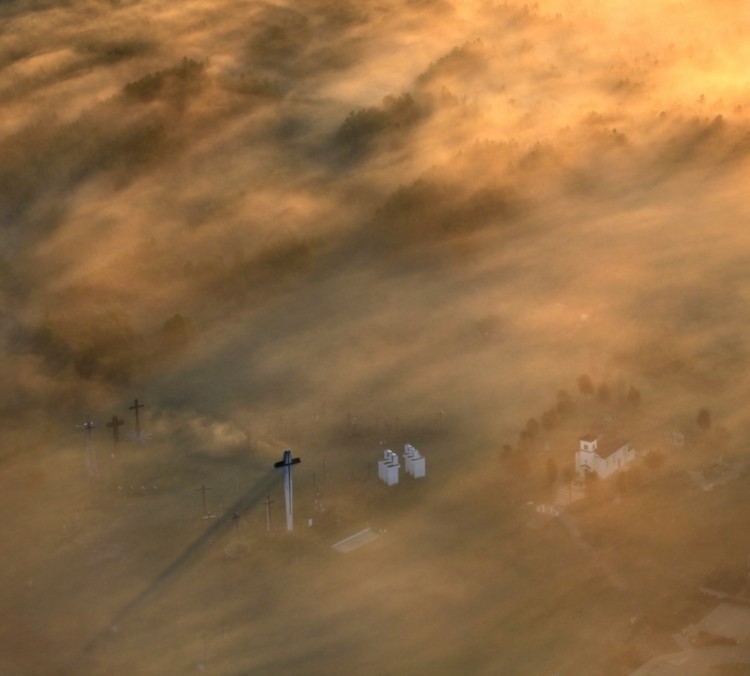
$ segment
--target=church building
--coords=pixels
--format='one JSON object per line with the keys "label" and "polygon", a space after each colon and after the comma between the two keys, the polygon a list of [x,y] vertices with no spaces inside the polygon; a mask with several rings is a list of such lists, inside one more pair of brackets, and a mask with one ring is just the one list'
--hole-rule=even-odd
{"label": "church building", "polygon": [[600,436],[589,434],[580,438],[580,445],[575,457],[576,472],[581,475],[587,472],[594,472],[601,478],[605,478],[616,472],[635,459],[635,450],[628,441],[608,436]]}

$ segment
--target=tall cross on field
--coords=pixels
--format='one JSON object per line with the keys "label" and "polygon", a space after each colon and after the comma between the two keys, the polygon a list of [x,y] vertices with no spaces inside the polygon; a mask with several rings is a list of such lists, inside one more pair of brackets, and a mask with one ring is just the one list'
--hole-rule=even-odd
{"label": "tall cross on field", "polygon": [[106,424],[107,427],[112,428],[113,434],[113,454],[119,443],[119,427],[125,424],[124,420],[120,419],[117,415],[113,415],[111,421]]}
{"label": "tall cross on field", "polygon": [[137,398],[134,401],[134,405],[129,407],[129,410],[135,410],[135,429],[136,437],[140,437],[139,409],[145,407],[145,404],[140,404]]}
{"label": "tall cross on field", "polygon": [[302,461],[298,458],[292,458],[292,450],[286,449],[283,453],[283,457],[281,461],[274,463],[274,467],[278,469],[282,469],[284,473],[284,486],[286,513],[286,522],[288,531],[293,531],[293,495],[292,472],[292,467]]}

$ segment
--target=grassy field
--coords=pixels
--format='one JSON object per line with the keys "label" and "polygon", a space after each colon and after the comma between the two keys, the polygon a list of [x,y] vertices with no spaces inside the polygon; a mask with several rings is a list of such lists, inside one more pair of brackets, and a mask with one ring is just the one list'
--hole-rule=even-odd
{"label": "grassy field", "polygon": [[[456,472],[456,440],[442,432],[420,442],[430,460],[428,478],[389,489],[375,479],[375,450],[366,440],[326,439],[326,465],[310,451],[296,471],[297,528],[292,536],[283,532],[281,481],[258,450],[211,458],[156,439],[144,444],[122,443],[114,460],[103,441],[99,446],[100,478],[85,480],[82,444],[48,448],[43,459],[20,454],[7,462],[3,476],[4,542],[14,544],[2,576],[6,618],[0,637],[21,671],[52,673],[183,673],[198,670],[214,673],[457,673],[626,673],[647,658],[671,648],[670,635],[705,613],[711,604],[697,592],[698,586],[718,577],[740,579],[745,552],[738,538],[748,505],[746,476],[710,491],[701,490],[681,469],[689,457],[671,457],[665,467],[616,499],[612,481],[603,483],[595,497],[578,502],[568,510],[580,527],[580,542],[556,518],[537,530],[525,526],[534,511],[525,502],[542,482],[542,451],[529,478],[509,478],[497,456]],[[332,551],[332,542],[367,525],[385,532],[380,539],[346,556]],[[209,485],[208,505],[220,518],[204,521],[198,486]],[[272,495],[274,533],[265,533],[265,494]],[[709,453],[708,449],[678,449],[698,463]],[[574,420],[585,419],[587,402],[581,400]],[[242,513],[236,530],[230,517],[235,507]],[[312,511],[316,491],[325,514]],[[481,458],[479,449],[468,449],[463,457]],[[307,514],[315,517],[316,526],[305,528]]]}

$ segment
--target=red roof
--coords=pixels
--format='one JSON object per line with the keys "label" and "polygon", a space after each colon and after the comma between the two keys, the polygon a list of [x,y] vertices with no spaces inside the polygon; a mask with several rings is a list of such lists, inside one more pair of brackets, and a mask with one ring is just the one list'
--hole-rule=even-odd
{"label": "red roof", "polygon": [[597,449],[596,453],[602,458],[606,458],[612,455],[623,447],[628,445],[630,443],[625,439],[612,437],[608,438],[604,437],[597,445]]}
{"label": "red roof", "polygon": [[586,434],[579,439],[582,441],[589,442],[593,442],[597,440],[598,439],[597,435],[591,434]]}

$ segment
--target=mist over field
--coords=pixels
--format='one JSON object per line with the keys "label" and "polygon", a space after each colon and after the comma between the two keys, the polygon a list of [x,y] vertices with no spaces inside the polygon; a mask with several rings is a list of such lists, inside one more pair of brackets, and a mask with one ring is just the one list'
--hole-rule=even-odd
{"label": "mist over field", "polygon": [[[672,637],[715,607],[707,587],[747,601],[750,286],[747,188],[750,175],[750,11],[744,2],[494,2],[310,0],[306,3],[13,0],[0,4],[0,444],[0,674],[629,674],[656,657],[680,650]],[[630,440],[638,456],[629,471],[587,485],[586,497],[573,503],[573,458],[582,434],[615,435]],[[376,479],[378,458],[414,443],[427,458],[427,477],[387,487]],[[295,531],[284,532],[281,475],[271,467],[287,447],[303,460],[295,470]],[[749,636],[725,659],[694,673],[727,674],[750,664]],[[331,549],[333,543],[370,526],[380,538],[346,555]],[[564,518],[535,522],[536,507],[569,495]],[[133,441],[137,396],[145,441]],[[81,423],[96,422],[88,457]],[[104,423],[123,418],[118,446]],[[202,484],[214,519],[203,519]],[[266,533],[266,496],[274,527]]]}

